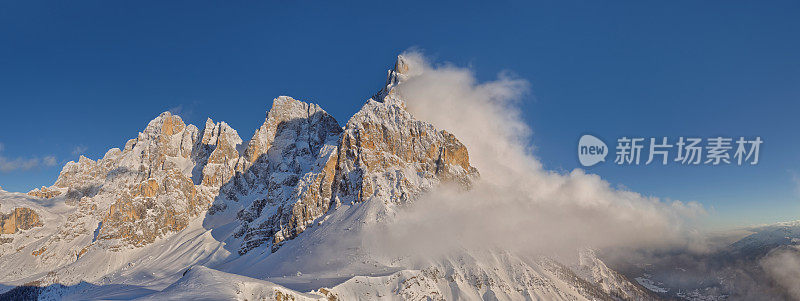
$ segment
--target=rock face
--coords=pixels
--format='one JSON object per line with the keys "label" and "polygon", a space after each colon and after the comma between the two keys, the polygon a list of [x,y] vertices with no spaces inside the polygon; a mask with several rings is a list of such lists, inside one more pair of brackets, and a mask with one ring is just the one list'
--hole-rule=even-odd
{"label": "rock face", "polygon": [[255,132],[237,166],[237,175],[230,185],[224,189],[230,201],[236,202],[240,199],[251,199],[251,203],[236,213],[241,225],[235,235],[243,240],[239,253],[243,254],[267,242],[275,249],[284,241],[296,237],[315,219],[326,213],[331,206],[332,182],[335,176],[335,164],[338,153],[336,143],[342,130],[333,117],[316,105],[303,102],[287,97],[276,98],[263,125]]}
{"label": "rock face", "polygon": [[339,172],[336,190],[338,196],[343,200],[359,202],[371,197],[379,196],[397,203],[403,203],[411,200],[421,192],[443,181],[453,182],[466,186],[470,185],[472,177],[477,176],[477,170],[469,164],[469,156],[465,146],[451,134],[442,130],[438,130],[428,123],[414,119],[412,115],[406,111],[404,103],[392,93],[381,102],[370,99],[359,112],[355,114],[347,124],[340,143],[340,154],[337,166]]}
{"label": "rock face", "polygon": [[20,230],[26,230],[43,225],[38,214],[30,208],[21,207],[19,208],[14,208],[10,213],[6,214],[0,213],[0,234],[13,234]]}
{"label": "rock face", "polygon": [[242,142],[237,132],[229,126],[225,122],[215,123],[209,118],[206,123],[200,142],[194,153],[199,165],[195,169],[202,172],[193,172],[194,177],[201,177],[198,183],[207,187],[216,189],[220,187],[233,177],[235,171],[234,169],[239,157],[239,153],[238,149]]}

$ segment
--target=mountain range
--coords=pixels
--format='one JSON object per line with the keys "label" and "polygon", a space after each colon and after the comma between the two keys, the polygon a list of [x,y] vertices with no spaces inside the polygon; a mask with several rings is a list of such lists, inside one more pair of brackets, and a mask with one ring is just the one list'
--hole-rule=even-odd
{"label": "mountain range", "polygon": [[[393,69],[388,71],[386,83],[342,126],[320,106],[284,96],[274,99],[263,123],[247,141],[226,123],[209,120],[201,127],[185,123],[181,117],[166,111],[148,123],[142,132],[97,160],[82,157],[65,165],[54,184],[25,193],[0,192],[0,299],[26,299],[257,300],[362,300],[385,299],[422,300],[650,300],[665,297],[651,282],[635,281],[609,267],[592,249],[576,250],[577,263],[563,263],[551,257],[522,255],[504,249],[461,250],[421,258],[389,255],[371,249],[364,236],[392,223],[398,213],[413,207],[418,198],[442,186],[468,191],[482,174],[470,162],[469,148],[450,132],[413,117],[396,87],[415,75],[405,58],[399,55]],[[746,239],[738,250],[751,252]]]}

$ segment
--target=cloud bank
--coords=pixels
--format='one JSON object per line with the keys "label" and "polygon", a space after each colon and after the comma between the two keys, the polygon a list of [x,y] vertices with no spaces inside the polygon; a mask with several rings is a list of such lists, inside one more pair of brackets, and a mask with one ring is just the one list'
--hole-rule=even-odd
{"label": "cloud bank", "polygon": [[520,98],[528,93],[528,82],[503,72],[493,81],[479,82],[471,70],[447,64],[433,66],[420,52],[412,51],[403,54],[410,67],[410,75],[406,81],[398,85],[397,90],[414,116],[452,133],[468,147],[471,163],[480,171],[481,179],[468,191],[445,187],[428,193],[411,208],[398,215],[394,224],[372,238],[372,243],[395,255],[414,253],[430,255],[462,248],[493,248],[535,255],[574,254],[578,248],[633,248],[672,247],[689,248],[699,251],[704,248],[693,233],[692,220],[706,213],[698,203],[666,202],[629,191],[615,189],[597,175],[588,174],[579,168],[565,174],[545,170],[530,150],[531,129],[524,122],[518,105]]}
{"label": "cloud bank", "polygon": [[800,300],[800,247],[795,246],[777,249],[771,252],[759,262],[761,266],[772,280],[787,291],[790,296],[795,299]]}

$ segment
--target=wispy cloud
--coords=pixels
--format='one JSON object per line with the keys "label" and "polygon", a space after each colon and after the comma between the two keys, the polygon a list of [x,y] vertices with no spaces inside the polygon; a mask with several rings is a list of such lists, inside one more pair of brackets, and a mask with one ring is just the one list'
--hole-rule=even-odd
{"label": "wispy cloud", "polygon": [[800,196],[800,175],[794,170],[789,169],[788,172],[791,176],[791,180],[794,185],[795,191],[798,196]]}
{"label": "wispy cloud", "polygon": [[55,166],[56,164],[56,160],[55,156],[47,156],[42,159],[42,163],[46,166]]}
{"label": "wispy cloud", "polygon": [[183,113],[184,112],[183,105],[177,105],[179,106],[172,107],[167,110],[174,115],[179,115]]}
{"label": "wispy cloud", "polygon": [[168,111],[174,115],[177,115],[186,120],[192,117],[194,110],[197,106],[198,102],[196,101],[192,101],[192,102],[184,104],[179,104],[179,105],[168,108],[167,112]]}
{"label": "wispy cloud", "polygon": [[75,146],[72,152],[72,155],[75,156],[81,155],[85,153],[85,152],[88,148],[86,146],[80,145],[76,145],[78,146]]}
{"label": "wispy cloud", "polygon": [[20,170],[29,170],[37,167],[44,166],[53,166],[57,164],[56,157],[51,155],[43,157],[38,157],[22,158],[24,157],[10,158],[5,156],[1,153],[4,149],[4,145],[0,142],[0,172],[10,172]]}
{"label": "wispy cloud", "polygon": [[29,170],[37,167],[44,166],[52,166],[56,165],[56,160],[54,156],[47,156],[43,158],[17,158],[11,159],[4,156],[0,155],[0,172],[10,172],[20,170]]}
{"label": "wispy cloud", "polygon": [[794,181],[796,185],[796,189],[797,191],[799,195],[800,193],[800,177],[797,176],[797,174],[794,174],[793,177],[793,181]]}

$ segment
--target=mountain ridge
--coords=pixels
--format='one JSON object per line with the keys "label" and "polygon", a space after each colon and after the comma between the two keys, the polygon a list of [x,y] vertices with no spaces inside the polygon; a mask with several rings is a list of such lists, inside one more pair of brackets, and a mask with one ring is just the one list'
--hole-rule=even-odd
{"label": "mountain ridge", "polygon": [[[435,299],[472,298],[623,299],[654,297],[644,289],[611,272],[592,252],[582,258],[592,266],[573,271],[568,267],[503,252],[468,252],[418,265],[406,259],[384,258],[363,247],[342,246],[370,228],[389,222],[398,211],[413,205],[418,197],[446,182],[467,190],[481,175],[470,163],[468,148],[453,135],[411,115],[396,87],[419,72],[402,54],[388,74],[385,86],[342,126],[318,105],[283,96],[275,98],[265,120],[246,143],[229,124],[208,119],[202,130],[167,111],[158,115],[134,138],[127,141],[122,149],[113,148],[97,161],[84,157],[66,163],[54,185],[35,189],[26,194],[3,193],[1,210],[7,210],[8,204],[41,212],[43,225],[17,231],[0,244],[0,283],[43,287],[43,296],[60,296],[86,289],[102,291],[104,285],[123,284],[141,288],[157,300],[160,293],[174,292],[187,283],[205,283],[217,278],[261,287],[250,292],[278,299],[273,289],[298,298],[367,298],[378,295],[399,299]],[[270,283],[246,280],[242,277],[269,279]],[[100,287],[82,288],[84,281]],[[601,271],[585,277],[581,271]],[[394,283],[388,287],[374,288],[380,283]]]}

